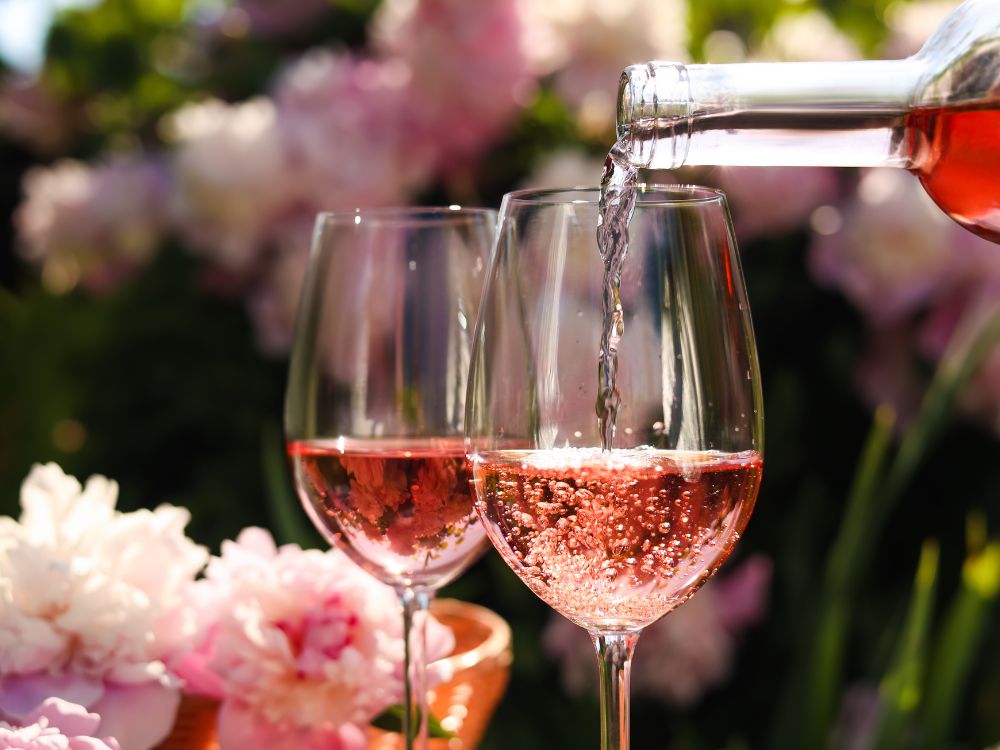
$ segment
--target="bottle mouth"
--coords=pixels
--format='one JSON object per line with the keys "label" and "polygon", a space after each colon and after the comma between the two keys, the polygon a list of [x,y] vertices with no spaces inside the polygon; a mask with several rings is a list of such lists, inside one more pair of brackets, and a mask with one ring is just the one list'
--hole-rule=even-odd
{"label": "bottle mouth", "polygon": [[691,83],[687,66],[681,63],[653,61],[645,64],[628,66],[623,71],[619,81],[617,101],[616,135],[636,166],[644,167],[652,164],[658,141],[664,141],[672,153],[666,168],[682,167],[686,155],[690,121],[692,114]]}

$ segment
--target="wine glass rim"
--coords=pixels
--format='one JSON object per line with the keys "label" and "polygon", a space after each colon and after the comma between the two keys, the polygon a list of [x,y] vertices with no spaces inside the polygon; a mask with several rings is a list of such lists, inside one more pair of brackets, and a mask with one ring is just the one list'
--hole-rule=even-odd
{"label": "wine glass rim", "polygon": [[[715,188],[692,184],[637,183],[637,189],[641,195],[636,205],[643,207],[693,205],[705,205],[724,202],[726,193]],[[598,204],[600,195],[600,188],[591,186],[575,186],[552,188],[529,188],[512,191],[506,194],[506,199],[511,202],[531,204],[567,205],[572,204]],[[657,198],[653,197],[658,192],[663,193],[670,197]],[[589,198],[578,197],[586,194],[591,194]]]}
{"label": "wine glass rim", "polygon": [[399,206],[360,208],[323,211],[318,213],[316,217],[317,226],[328,224],[347,223],[386,226],[415,225],[427,223],[436,224],[460,223],[483,219],[495,219],[497,214],[495,209],[479,207],[467,207],[454,204],[447,206]]}

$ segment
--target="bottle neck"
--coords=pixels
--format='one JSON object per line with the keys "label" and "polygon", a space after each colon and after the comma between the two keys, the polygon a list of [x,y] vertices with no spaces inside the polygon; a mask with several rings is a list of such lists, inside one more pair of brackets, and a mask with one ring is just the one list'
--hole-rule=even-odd
{"label": "bottle neck", "polygon": [[645,167],[670,169],[686,165],[860,166],[913,166],[904,125],[925,67],[918,57],[904,60],[821,63],[753,63],[722,65],[687,65],[654,62],[625,69],[619,91],[618,137],[628,137],[635,164]]}

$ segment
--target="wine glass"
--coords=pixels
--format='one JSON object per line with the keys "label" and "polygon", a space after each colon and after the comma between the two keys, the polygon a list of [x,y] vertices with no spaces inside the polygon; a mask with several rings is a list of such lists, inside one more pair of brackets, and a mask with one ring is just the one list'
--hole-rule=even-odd
{"label": "wine glass", "polygon": [[[640,186],[629,229],[630,245],[623,263],[618,296],[605,297],[605,270],[597,243],[599,191],[595,189],[520,191],[508,194],[502,203],[498,236],[477,321],[470,374],[467,431],[479,512],[491,541],[514,572],[549,606],[590,632],[598,655],[602,712],[602,749],[628,748],[628,681],[631,656],[641,630],[689,598],[723,564],[745,527],[755,501],[762,470],[762,413],[756,352],[740,264],[724,195],[700,186]],[[604,300],[613,299],[618,306],[617,414],[612,451],[603,450],[596,404]]]}
{"label": "wine glass", "polygon": [[423,624],[433,592],[460,574],[489,544],[474,512],[470,476],[464,450],[464,413],[472,329],[496,221],[494,210],[453,208],[389,208],[321,214],[317,219],[296,325],[286,398],[286,446],[300,497],[314,525],[370,574],[397,589],[403,608],[405,704],[403,731],[407,748],[427,746],[427,719]]}

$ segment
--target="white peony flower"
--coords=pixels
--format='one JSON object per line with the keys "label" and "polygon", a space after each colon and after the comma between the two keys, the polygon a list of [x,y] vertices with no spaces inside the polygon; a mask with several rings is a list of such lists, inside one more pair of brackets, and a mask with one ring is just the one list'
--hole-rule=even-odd
{"label": "white peony flower", "polygon": [[155,254],[165,228],[164,203],[166,183],[160,167],[150,160],[119,156],[92,166],[73,160],[61,160],[49,167],[34,167],[25,174],[23,181],[24,199],[14,214],[21,252],[28,259],[41,265],[43,282],[52,291],[58,293],[69,291],[79,283],[93,291],[109,290],[147,263]]}
{"label": "white peony flower", "polygon": [[267,241],[269,227],[296,203],[298,191],[279,132],[276,109],[272,101],[263,96],[238,104],[228,104],[216,99],[186,106],[171,116],[165,123],[166,136],[176,144],[173,165],[176,184],[175,219],[187,239],[226,269],[243,273],[254,266]]}
{"label": "white peony flower", "polygon": [[[182,532],[191,517],[185,509],[169,506],[127,513],[116,511],[117,483],[96,475],[84,487],[54,464],[36,466],[22,485],[20,521],[0,517],[0,713],[19,719],[41,699],[54,695],[78,702],[103,716],[102,731],[116,735],[127,747],[149,747],[171,723],[179,696],[167,666],[192,646],[197,630],[195,617],[185,598],[208,557],[207,550],[191,542]],[[130,736],[129,718],[121,713],[138,703],[151,709],[141,719],[144,725],[137,736]]]}
{"label": "white peony flower", "polygon": [[680,0],[547,0],[543,2],[521,0],[521,9],[525,17],[525,35],[524,48],[537,73],[555,72],[554,82],[557,90],[577,111],[583,131],[594,134],[613,130],[618,79],[624,67],[656,59],[682,61],[687,60],[687,3]]}

